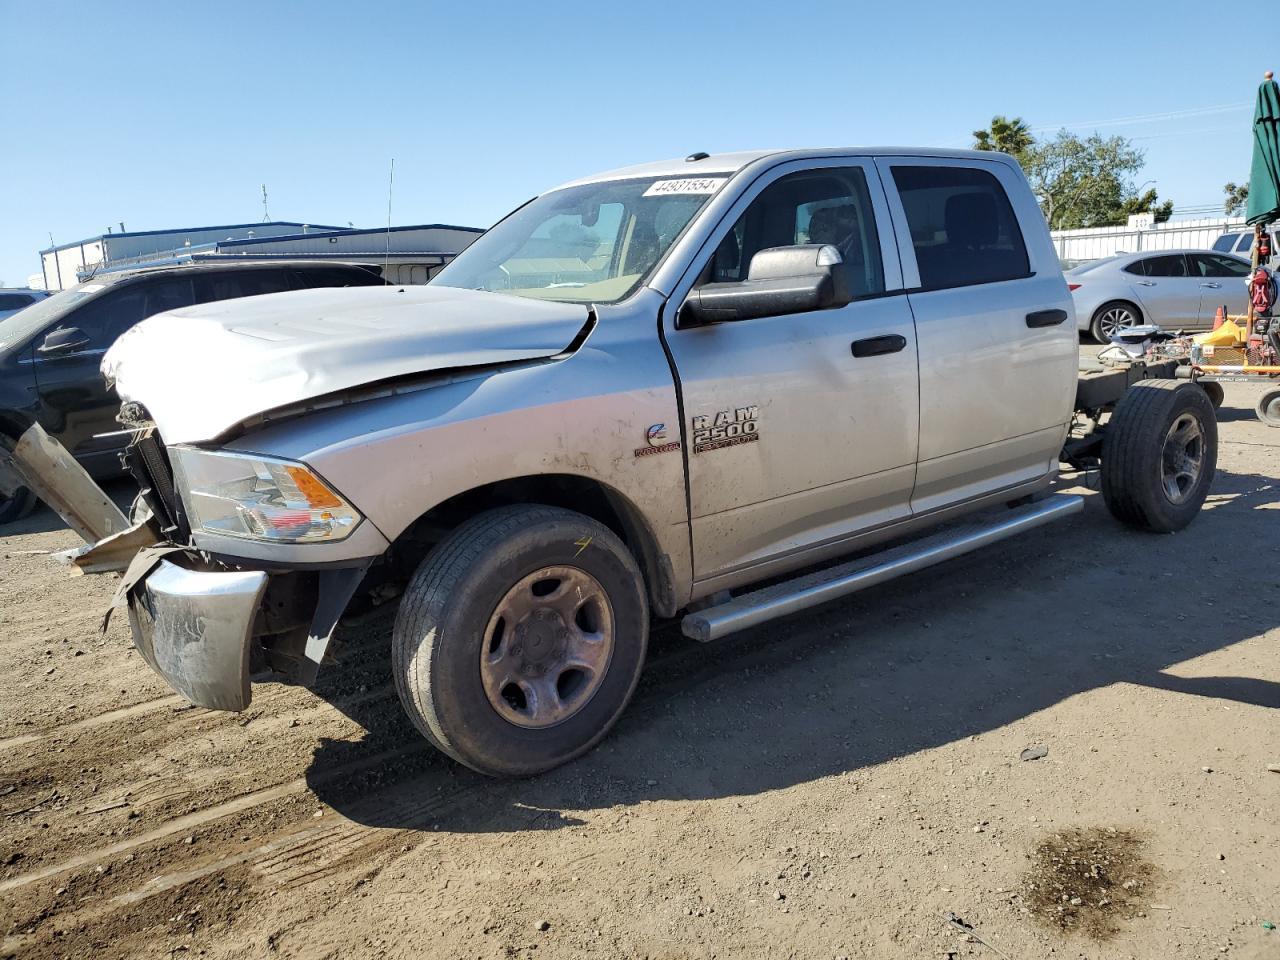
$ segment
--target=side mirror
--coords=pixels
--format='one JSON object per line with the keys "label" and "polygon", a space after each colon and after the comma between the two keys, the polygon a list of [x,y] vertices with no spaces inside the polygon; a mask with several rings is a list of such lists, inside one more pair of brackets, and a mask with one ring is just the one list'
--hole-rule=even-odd
{"label": "side mirror", "polygon": [[48,334],[36,351],[39,355],[47,357],[68,355],[89,345],[90,339],[77,327],[60,327]]}
{"label": "side mirror", "polygon": [[693,325],[735,321],[828,309],[844,306],[851,301],[847,279],[839,250],[833,245],[808,244],[764,249],[753,255],[746,281],[705,284],[691,292],[681,311],[681,318]]}

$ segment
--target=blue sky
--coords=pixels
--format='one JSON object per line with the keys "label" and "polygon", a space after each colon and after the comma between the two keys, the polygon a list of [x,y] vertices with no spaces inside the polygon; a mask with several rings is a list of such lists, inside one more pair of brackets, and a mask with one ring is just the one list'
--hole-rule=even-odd
{"label": "blue sky", "polygon": [[394,222],[485,225],[547,186],[598,170],[701,150],[858,144],[969,145],[969,133],[998,113],[1022,115],[1032,126],[1129,135],[1148,155],[1142,175],[1182,207],[1217,203],[1225,180],[1248,178],[1250,108],[1263,71],[1280,61],[1274,26],[1199,2],[1016,4],[806,2],[641,4],[308,2],[94,3],[0,0],[0,112],[7,135],[0,151],[0,279],[17,286],[39,269],[38,249],[94,235],[122,220],[132,230],[257,221],[262,217],[260,185],[266,182],[273,219],[376,227],[386,221],[388,163],[395,157]]}

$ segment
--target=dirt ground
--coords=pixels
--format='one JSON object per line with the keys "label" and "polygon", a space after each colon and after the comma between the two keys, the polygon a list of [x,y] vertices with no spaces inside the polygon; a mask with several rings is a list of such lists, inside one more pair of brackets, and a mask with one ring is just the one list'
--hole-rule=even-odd
{"label": "dirt ground", "polygon": [[1184,533],[1163,537],[1132,533],[1113,523],[1095,492],[1081,516],[813,612],[702,647],[659,628],[645,678],[627,715],[600,749],[568,767],[526,782],[492,783],[440,758],[418,740],[397,707],[386,654],[390,612],[342,629],[343,665],[325,670],[318,691],[261,684],[243,716],[188,708],[133,654],[122,617],[101,637],[96,627],[114,581],[69,577],[43,553],[73,545],[75,537],[43,510],[0,537],[0,669],[7,680],[0,716],[0,957],[299,957],[1000,958],[1280,958],[1280,874],[1280,748],[1280,434],[1253,419],[1254,387],[1228,386],[1218,476],[1204,514]]}

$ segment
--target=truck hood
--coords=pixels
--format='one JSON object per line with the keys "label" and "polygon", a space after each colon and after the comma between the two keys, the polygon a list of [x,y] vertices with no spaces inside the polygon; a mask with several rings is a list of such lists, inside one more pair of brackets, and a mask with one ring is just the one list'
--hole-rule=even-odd
{"label": "truck hood", "polygon": [[120,337],[103,358],[102,371],[123,399],[145,406],[166,443],[211,441],[252,416],[347,389],[409,375],[548,358],[566,350],[588,321],[588,307],[430,285],[316,289],[223,301],[164,313],[145,320]]}

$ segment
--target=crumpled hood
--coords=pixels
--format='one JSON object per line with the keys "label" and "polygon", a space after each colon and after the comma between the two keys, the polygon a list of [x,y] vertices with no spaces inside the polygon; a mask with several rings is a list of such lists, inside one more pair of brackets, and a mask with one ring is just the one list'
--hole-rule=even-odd
{"label": "crumpled hood", "polygon": [[139,402],[149,411],[166,443],[210,441],[251,416],[334,392],[405,375],[550,357],[565,350],[588,321],[588,307],[431,285],[315,289],[230,300],[175,310],[148,318],[120,337],[103,358],[102,371],[124,400]]}

